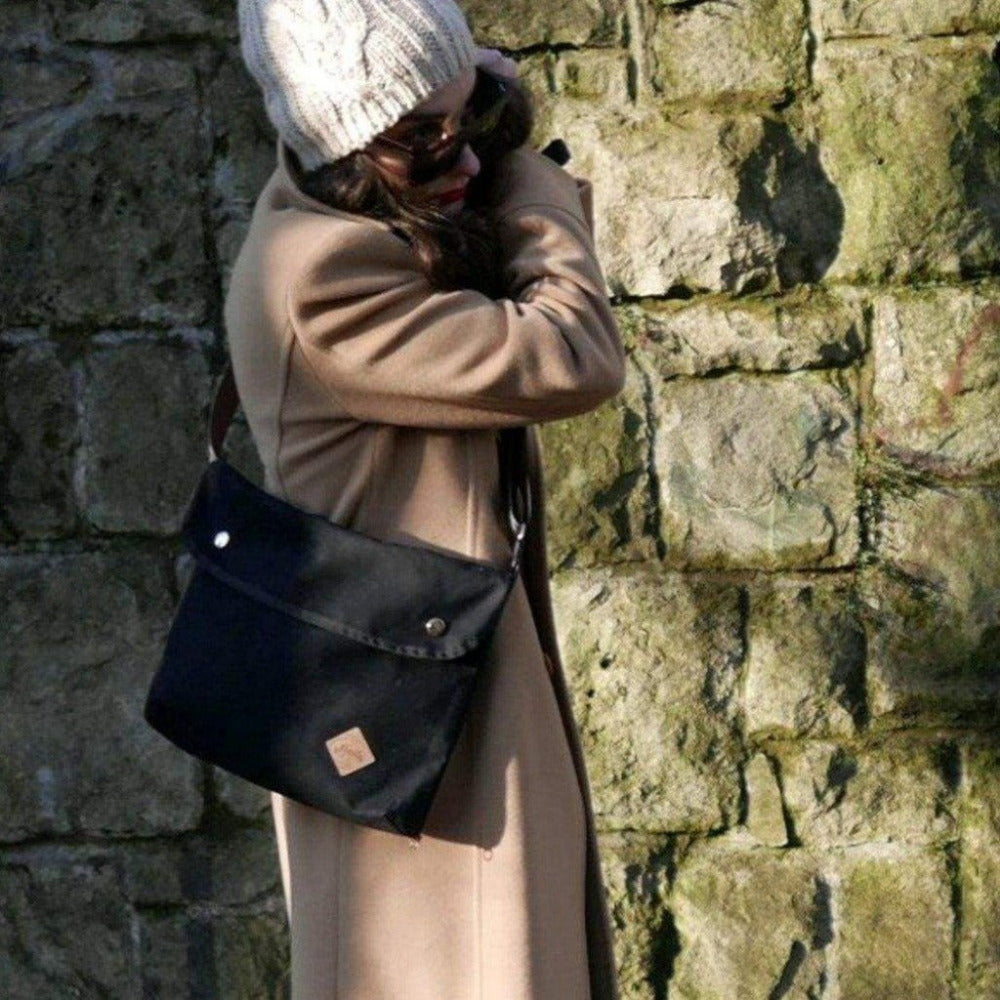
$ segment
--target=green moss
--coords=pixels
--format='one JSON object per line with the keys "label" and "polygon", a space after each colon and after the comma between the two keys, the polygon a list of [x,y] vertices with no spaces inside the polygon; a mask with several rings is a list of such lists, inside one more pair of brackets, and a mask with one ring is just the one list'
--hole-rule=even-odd
{"label": "green moss", "polygon": [[862,280],[927,280],[985,260],[984,254],[997,252],[996,224],[981,212],[970,212],[969,167],[995,155],[996,139],[989,139],[977,123],[986,115],[994,117],[1000,79],[985,50],[909,49],[888,45],[877,50],[862,49],[827,59],[818,73],[822,91],[821,135],[831,176],[844,202],[846,215],[840,256],[845,269]]}
{"label": "green moss", "polygon": [[606,403],[588,415],[545,425],[543,431],[549,500],[547,505],[550,554],[553,566],[573,565],[586,566],[654,555],[656,543],[652,533],[653,508],[646,462],[648,445],[645,409],[639,378],[633,373],[622,396]]}

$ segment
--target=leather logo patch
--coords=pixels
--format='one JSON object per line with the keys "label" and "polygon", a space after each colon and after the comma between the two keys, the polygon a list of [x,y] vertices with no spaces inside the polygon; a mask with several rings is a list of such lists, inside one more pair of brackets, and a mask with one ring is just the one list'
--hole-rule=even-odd
{"label": "leather logo patch", "polygon": [[335,736],[327,741],[326,745],[338,774],[346,776],[374,762],[375,758],[360,728],[354,727]]}

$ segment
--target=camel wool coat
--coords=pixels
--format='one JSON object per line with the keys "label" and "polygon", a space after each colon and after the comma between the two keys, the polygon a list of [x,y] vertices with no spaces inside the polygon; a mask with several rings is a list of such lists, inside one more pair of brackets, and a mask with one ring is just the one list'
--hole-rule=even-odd
{"label": "camel wool coat", "polygon": [[[264,467],[266,489],[299,506],[380,539],[425,546],[504,566],[511,546],[499,492],[497,430],[582,414],[620,391],[624,375],[623,349],[593,246],[589,184],[524,146],[504,158],[495,199],[509,298],[494,300],[473,290],[435,291],[407,242],[385,223],[331,209],[300,191],[283,148],[275,172],[258,200],[247,238],[235,264],[225,310],[228,345],[245,414]],[[458,744],[449,762],[421,837],[412,839],[355,825],[275,795],[272,804],[291,933],[293,1000],[615,1000],[618,993],[610,927],[585,766],[553,630],[545,562],[540,452],[533,428],[529,435],[535,508],[522,572],[505,607]]]}

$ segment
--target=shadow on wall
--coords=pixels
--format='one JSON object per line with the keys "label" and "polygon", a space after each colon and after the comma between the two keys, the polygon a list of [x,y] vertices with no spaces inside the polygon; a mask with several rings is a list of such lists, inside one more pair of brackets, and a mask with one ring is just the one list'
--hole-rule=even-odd
{"label": "shadow on wall", "polygon": [[[983,60],[981,87],[965,104],[958,114],[970,123],[969,128],[959,131],[949,150],[949,163],[961,175],[965,203],[976,211],[986,225],[990,245],[1000,240],[1000,72],[1000,43],[992,51],[990,61]],[[963,277],[972,276],[964,272],[980,272],[982,268],[982,252],[977,253],[977,243],[982,242],[982,233],[977,229],[977,237],[973,236],[960,249]]]}
{"label": "shadow on wall", "polygon": [[783,236],[784,243],[775,263],[781,288],[820,281],[836,258],[839,251],[845,216],[843,201],[821,165],[818,144],[809,142],[801,149],[787,124],[774,120],[764,122],[764,136],[759,148],[747,161],[741,174],[737,205],[743,218],[758,223]]}

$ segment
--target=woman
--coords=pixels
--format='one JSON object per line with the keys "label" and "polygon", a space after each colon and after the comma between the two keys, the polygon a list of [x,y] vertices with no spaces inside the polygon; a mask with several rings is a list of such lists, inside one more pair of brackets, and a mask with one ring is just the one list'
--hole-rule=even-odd
{"label": "woman", "polygon": [[[279,134],[279,166],[259,199],[248,236],[236,263],[226,306],[227,337],[243,405],[272,493],[366,534],[506,565],[511,550],[498,495],[497,430],[586,412],[621,389],[622,348],[592,244],[588,186],[525,145],[531,115],[511,61],[475,46],[462,13],[450,0],[240,0],[242,49]],[[535,513],[524,571],[507,603],[463,730],[419,841],[357,826],[274,795],[273,806],[291,932],[293,1000],[612,1000],[618,993],[586,776],[555,643],[545,574],[540,482],[534,450]]]}

